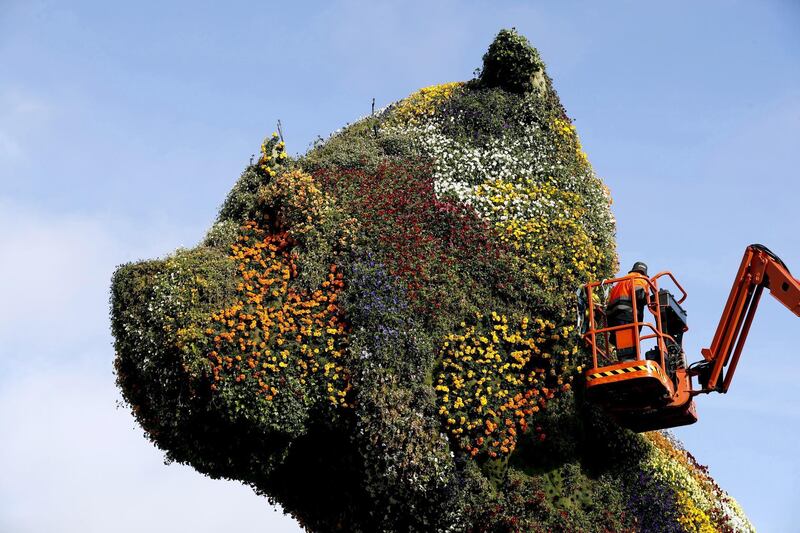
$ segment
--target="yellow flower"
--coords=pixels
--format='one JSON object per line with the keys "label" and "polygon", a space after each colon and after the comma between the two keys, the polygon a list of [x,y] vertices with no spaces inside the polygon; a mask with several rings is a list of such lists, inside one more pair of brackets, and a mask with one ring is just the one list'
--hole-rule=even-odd
{"label": "yellow flower", "polygon": [[464,83],[460,82],[453,82],[424,88],[414,93],[395,106],[390,117],[390,122],[396,124],[418,124],[420,117],[432,115],[442,103],[451,97],[454,91]]}

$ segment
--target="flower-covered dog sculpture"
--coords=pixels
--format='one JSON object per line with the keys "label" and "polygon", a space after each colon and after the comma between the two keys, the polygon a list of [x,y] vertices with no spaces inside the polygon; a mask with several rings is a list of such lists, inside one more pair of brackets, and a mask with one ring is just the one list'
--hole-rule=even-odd
{"label": "flower-covered dog sculpture", "polygon": [[426,88],[337,132],[298,159],[290,158],[277,134],[263,142],[260,159],[246,168],[201,245],[166,258],[124,265],[113,276],[112,319],[119,387],[148,436],[173,460],[188,464],[208,476],[238,479],[280,504],[310,531],[696,531],[751,528],[743,514],[693,459],[666,435],[638,436],[616,427],[584,403],[574,386],[586,357],[572,326],[575,287],[615,273],[614,223],[609,193],[592,169],[536,51],[515,31],[503,30],[488,49],[478,79]]}

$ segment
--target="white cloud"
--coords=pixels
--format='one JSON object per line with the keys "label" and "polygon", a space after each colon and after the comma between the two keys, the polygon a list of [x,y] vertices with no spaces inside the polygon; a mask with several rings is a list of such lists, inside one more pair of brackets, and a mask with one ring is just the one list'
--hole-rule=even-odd
{"label": "white cloud", "polygon": [[139,258],[160,256],[173,249],[186,234],[202,235],[201,230],[170,227],[162,223],[117,221],[104,215],[61,214],[17,204],[0,197],[0,248],[3,252],[3,259],[0,263],[0,292],[5,303],[0,309],[0,367],[30,359],[59,357],[68,348],[108,347],[108,298],[111,275],[118,264]]}
{"label": "white cloud", "polygon": [[0,89],[0,137],[0,161],[15,159],[24,155],[24,139],[28,138],[29,134],[44,125],[50,117],[51,111],[43,101],[16,88],[8,88],[4,90]]}
{"label": "white cloud", "polygon": [[211,480],[184,466],[163,464],[163,455],[144,439],[132,418],[125,410],[114,408],[118,398],[106,353],[91,357],[73,358],[74,362],[68,369],[49,370],[45,366],[35,369],[0,389],[0,510],[0,530],[7,533],[39,532],[43,533],[168,532],[266,531],[283,532],[300,531],[295,521],[271,508],[267,502],[239,483]]}
{"label": "white cloud", "polygon": [[169,251],[187,235],[200,235],[200,229],[118,221],[102,216],[52,213],[0,200],[0,296],[0,450],[0,530],[4,533],[138,532],[210,531],[299,531],[298,525],[240,483],[209,480],[189,467],[163,464],[163,454],[149,443],[126,410],[115,408],[119,399],[112,372],[113,353],[108,322],[108,296],[110,277],[116,264],[141,257],[153,257]]}
{"label": "white cloud", "polygon": [[21,148],[18,142],[7,133],[1,130],[0,131],[0,158],[15,158],[21,154]]}
{"label": "white cloud", "polygon": [[50,352],[53,348],[78,343],[83,339],[104,335],[108,281],[113,264],[113,256],[118,246],[104,230],[99,222],[86,217],[68,215],[55,217],[42,212],[17,207],[7,202],[0,202],[0,247],[4,252],[4,261],[0,262],[0,291],[8,304],[0,307],[0,338],[5,349],[29,353],[9,353],[10,358],[29,357],[31,353]]}

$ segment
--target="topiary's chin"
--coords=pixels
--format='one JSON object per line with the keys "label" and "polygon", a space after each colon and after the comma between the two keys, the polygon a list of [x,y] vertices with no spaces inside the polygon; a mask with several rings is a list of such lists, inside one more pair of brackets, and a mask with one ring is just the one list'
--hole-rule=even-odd
{"label": "topiary's chin", "polygon": [[572,389],[586,359],[572,324],[574,290],[582,283],[611,275],[617,270],[609,192],[594,173],[538,55],[523,36],[504,29],[486,52],[482,74],[474,80],[426,88],[374,115],[350,125],[298,159],[291,159],[277,133],[263,143],[259,160],[245,169],[201,245],[160,260],[123,265],[112,283],[112,316],[118,383],[143,429],[168,456],[211,476],[238,479],[272,499],[312,531],[608,531],[724,527],[735,519],[747,526],[744,516],[677,444],[661,436],[643,438],[615,427],[587,406]]}

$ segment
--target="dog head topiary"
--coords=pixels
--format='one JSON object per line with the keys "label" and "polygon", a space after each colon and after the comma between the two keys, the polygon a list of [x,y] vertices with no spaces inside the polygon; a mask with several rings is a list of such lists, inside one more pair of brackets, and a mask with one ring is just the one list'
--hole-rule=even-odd
{"label": "dog head topiary", "polygon": [[[666,437],[644,438],[619,428],[583,403],[577,386],[586,358],[573,325],[573,296],[578,285],[615,273],[614,223],[609,192],[594,173],[537,53],[519,33],[503,30],[485,55],[482,74],[475,80],[428,87],[336,133],[298,158],[289,157],[277,133],[263,142],[259,160],[248,166],[223,204],[218,218],[201,244],[163,259],[123,265],[113,276],[111,309],[118,385],[146,434],[172,460],[189,464],[206,475],[240,480],[279,504],[310,531],[484,531],[621,530],[648,527],[661,531],[678,530],[683,520],[731,521],[742,515],[686,453]],[[678,491],[666,469],[694,478],[693,492]]]}

